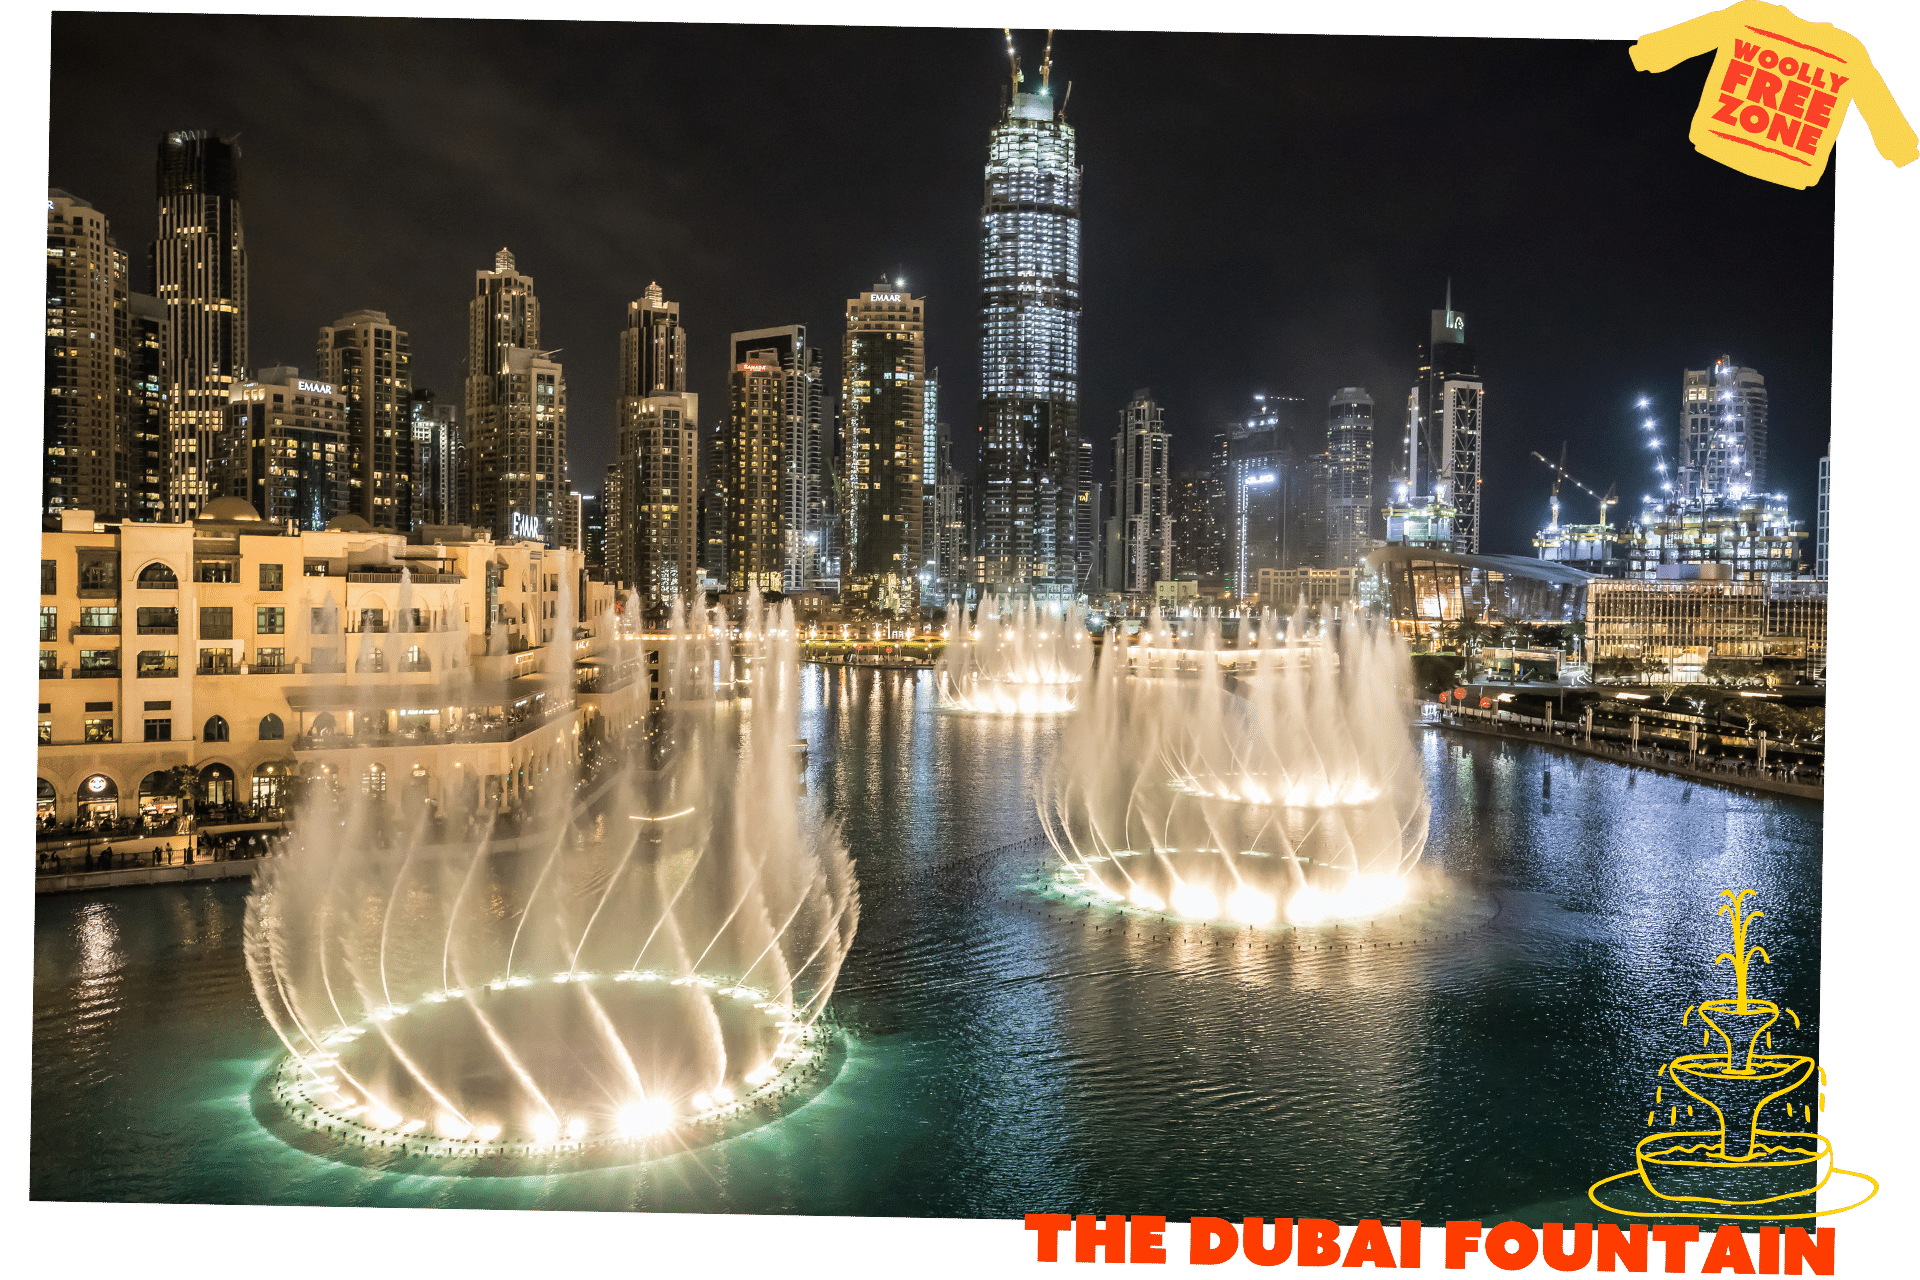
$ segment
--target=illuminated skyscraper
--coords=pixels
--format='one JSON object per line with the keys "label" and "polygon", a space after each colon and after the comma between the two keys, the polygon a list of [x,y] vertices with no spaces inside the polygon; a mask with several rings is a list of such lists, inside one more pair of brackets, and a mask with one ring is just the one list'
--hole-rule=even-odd
{"label": "illuminated skyscraper", "polygon": [[562,498],[568,492],[565,383],[562,366],[539,348],[540,320],[533,278],[517,272],[513,255],[505,247],[497,253],[493,271],[476,271],[474,297],[470,303],[466,395],[469,524],[490,530],[497,541],[533,538],[558,546],[563,524]]}
{"label": "illuminated skyscraper", "polygon": [[637,591],[648,609],[660,611],[677,596],[691,598],[698,587],[699,505],[700,481],[697,395],[685,391],[685,334],[679,323],[679,303],[666,301],[658,284],[650,284],[641,299],[630,303],[620,347],[621,390],[616,405],[618,459],[609,470],[604,494],[607,517],[607,578]]}
{"label": "illuminated skyscraper", "polygon": [[1420,347],[1418,373],[1410,396],[1406,462],[1409,504],[1435,498],[1453,508],[1449,548],[1456,553],[1474,554],[1479,551],[1484,387],[1479,376],[1474,348],[1468,344],[1464,315],[1452,309],[1450,281],[1444,309],[1431,311],[1429,340]]}
{"label": "illuminated skyscraper", "polygon": [[[733,333],[731,395],[725,502],[728,580],[735,589],[744,589],[743,572],[752,573],[764,590],[802,591],[814,585],[825,529],[819,517],[831,488],[827,462],[823,360],[820,350],[808,345],[805,326],[790,325]],[[752,570],[743,570],[734,562],[743,537],[754,541]],[[769,501],[770,507],[750,506],[736,512],[736,498],[748,501],[747,489],[755,490],[751,502]],[[758,454],[764,470],[743,473],[741,465]]]}
{"label": "illuminated skyscraper", "polygon": [[464,523],[468,505],[465,498],[465,439],[454,404],[437,401],[431,389],[415,389],[411,396],[411,421],[414,459],[413,502],[413,527]]}
{"label": "illuminated skyscraper", "polygon": [[1107,586],[1113,590],[1144,595],[1154,591],[1154,583],[1173,579],[1173,537],[1170,508],[1169,442],[1161,410],[1148,389],[1140,389],[1120,414],[1120,429],[1113,438],[1114,462],[1114,518],[1117,523],[1117,556],[1107,569]]}
{"label": "illuminated skyscraper", "polygon": [[1737,365],[1725,354],[1709,369],[1684,371],[1679,498],[1737,498],[1765,490],[1767,474],[1768,396],[1763,377],[1755,370]]}
{"label": "illuminated skyscraper", "polygon": [[320,328],[317,346],[317,377],[331,384],[347,405],[348,485],[346,511],[363,517],[374,527],[404,532],[412,528],[415,451],[411,401],[412,381],[408,333],[397,328],[382,312],[361,309]]}
{"label": "illuminated skyscraper", "polygon": [[136,515],[131,489],[134,465],[132,421],[137,408],[133,379],[127,257],[115,244],[107,219],[87,201],[58,190],[49,190],[47,204],[46,361],[42,511],[55,517],[64,509],[88,509],[104,520]]}
{"label": "illuminated skyscraper", "polygon": [[228,419],[231,389],[248,371],[248,281],[244,229],[238,194],[239,142],[199,130],[168,133],[160,142],[157,167],[158,227],[151,254],[156,293],[168,312],[162,342],[166,407],[166,520],[191,520],[211,494],[209,468]]}
{"label": "illuminated skyscraper", "polygon": [[873,609],[903,614],[917,612],[923,543],[921,523],[926,513],[922,490],[925,407],[925,301],[882,281],[848,302],[843,361],[847,503],[845,517],[848,564],[842,566],[844,589],[854,591]]}
{"label": "illuminated skyscraper", "polygon": [[1818,465],[1818,484],[1815,577],[1825,579],[1829,577],[1829,526],[1830,504],[1830,456],[1822,456]]}
{"label": "illuminated skyscraper", "polygon": [[1093,513],[1077,510],[1082,498],[1078,403],[1079,248],[1081,172],[1076,163],[1075,135],[1049,89],[1050,54],[1036,92],[1021,92],[1022,76],[1015,62],[1010,101],[990,137],[982,223],[982,399],[979,422],[984,447],[981,542],[985,579],[991,588],[1030,588],[1057,596],[1086,588],[1080,577],[1092,564]]}
{"label": "illuminated skyscraper", "polygon": [[1328,418],[1326,460],[1327,487],[1325,511],[1326,551],[1324,567],[1336,569],[1355,568],[1372,547],[1374,419],[1372,397],[1361,387],[1340,388],[1331,398]]}

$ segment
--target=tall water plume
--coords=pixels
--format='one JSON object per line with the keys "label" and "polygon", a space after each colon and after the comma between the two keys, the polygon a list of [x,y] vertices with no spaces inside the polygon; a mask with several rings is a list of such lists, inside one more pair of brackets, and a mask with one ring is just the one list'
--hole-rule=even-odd
{"label": "tall water plume", "polygon": [[[465,1157],[639,1143],[688,1125],[733,1118],[817,1055],[819,1020],[858,922],[858,887],[836,827],[803,808],[789,746],[795,735],[800,670],[790,605],[768,610],[755,594],[736,637],[679,607],[658,648],[662,713],[654,719],[647,659],[632,636],[603,648],[596,677],[608,733],[593,771],[559,748],[543,780],[528,792],[515,836],[483,813],[468,839],[429,844],[425,824],[398,824],[363,792],[310,799],[289,854],[262,868],[247,907],[246,954],[260,1006],[290,1051],[275,1093],[300,1124],[368,1143],[410,1142],[432,1156]],[[544,715],[570,740],[573,631],[557,623],[537,684],[546,695]]]}
{"label": "tall water plume", "polygon": [[992,596],[981,602],[975,622],[960,611],[935,673],[942,704],[952,709],[996,713],[1037,714],[1072,710],[1091,665],[1093,648],[1087,629],[1085,610],[1076,604],[1054,609],[1032,599]]}
{"label": "tall water plume", "polygon": [[1133,641],[1110,630],[1093,682],[1038,793],[1040,815],[1067,875],[1103,896],[1186,917],[1266,925],[1283,915],[1295,923],[1370,914],[1393,904],[1426,843],[1429,805],[1408,729],[1408,658],[1403,644],[1388,628],[1360,618],[1313,630],[1302,609],[1285,622],[1272,611],[1241,621],[1237,647],[1222,649],[1218,616],[1203,616],[1183,641],[1157,612]]}

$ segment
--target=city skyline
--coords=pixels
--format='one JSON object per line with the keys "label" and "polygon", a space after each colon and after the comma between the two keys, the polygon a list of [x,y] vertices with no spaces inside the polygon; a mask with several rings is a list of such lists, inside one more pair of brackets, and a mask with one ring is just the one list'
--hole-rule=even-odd
{"label": "city skyline", "polygon": [[[1568,470],[1629,500],[1648,486],[1633,403],[1648,395],[1670,441],[1678,435],[1679,373],[1724,355],[1767,376],[1774,426],[1769,482],[1809,519],[1829,428],[1831,179],[1809,194],[1759,190],[1694,153],[1665,126],[1689,90],[1674,77],[1634,77],[1623,43],[1555,42],[1550,86],[1541,42],[1461,41],[1446,48],[1418,39],[1061,32],[1052,51],[1088,186],[1080,372],[1082,420],[1109,422],[1135,387],[1151,383],[1165,405],[1175,468],[1201,462],[1208,438],[1262,390],[1318,402],[1345,385],[1398,405],[1430,311],[1453,279],[1454,305],[1472,317],[1487,386],[1485,549],[1520,550],[1544,519],[1549,476],[1527,454],[1569,440]],[[254,365],[305,364],[317,327],[359,308],[383,310],[414,338],[414,385],[458,400],[469,273],[506,243],[541,284],[545,343],[564,352],[571,401],[570,466],[574,488],[591,493],[612,455],[620,312],[654,278],[688,307],[688,388],[724,404],[727,333],[798,321],[836,335],[840,298],[882,270],[931,302],[927,363],[945,370],[941,416],[955,428],[955,465],[977,480],[979,174],[1008,68],[998,31],[551,25],[556,60],[582,74],[620,57],[715,105],[680,136],[533,83],[534,120],[506,126],[476,100],[470,122],[449,125],[419,95],[466,93],[464,76],[507,56],[526,23],[61,15],[54,23],[54,88],[82,107],[54,118],[49,182],[99,207],[136,263],[153,235],[152,152],[162,134],[180,129],[241,130]],[[898,178],[848,184],[777,216],[741,194],[723,150],[770,100],[787,94],[834,139],[861,137],[897,156]],[[893,56],[953,70],[941,107],[874,113],[850,89],[794,72],[814,44],[839,56]],[[237,55],[270,39],[314,68],[295,92],[236,55],[237,77],[137,91],[127,72],[137,51],[213,42]],[[1540,151],[1547,137],[1479,84],[1491,78],[1578,109],[1604,99],[1619,139],[1582,161]],[[1810,245],[1778,275],[1783,295],[1759,317],[1709,283],[1708,256]],[[1445,165],[1393,122],[1443,100],[1479,156],[1472,166]],[[338,183],[334,135],[310,128],[315,112],[362,121],[345,140],[390,139],[378,181]],[[1269,91],[1261,68],[1286,57],[1313,79],[1379,82],[1364,108]],[[371,243],[352,230],[369,217],[422,232]],[[769,156],[772,178],[808,182],[805,157]],[[1215,106],[1189,104],[1177,86],[1205,69]],[[1723,185],[1755,215],[1730,222],[1710,212]],[[1154,298],[1209,322],[1157,327]],[[1017,32],[1024,65],[1035,65],[1045,33]],[[514,167],[543,146],[548,184]],[[344,67],[382,92],[333,90]],[[384,40],[355,42],[356,22],[380,21]],[[1422,202],[1388,198],[1406,180],[1428,195]],[[380,69],[403,58],[404,84]],[[1245,166],[1253,145],[1271,162]]]}

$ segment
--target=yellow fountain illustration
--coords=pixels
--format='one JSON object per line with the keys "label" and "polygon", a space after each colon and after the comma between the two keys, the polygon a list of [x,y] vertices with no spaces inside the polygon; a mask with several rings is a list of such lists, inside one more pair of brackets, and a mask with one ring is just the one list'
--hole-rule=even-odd
{"label": "yellow fountain illustration", "polygon": [[[1870,1176],[1834,1167],[1832,1143],[1812,1129],[1816,1109],[1824,1109],[1825,1075],[1812,1057],[1772,1051],[1782,1006],[1749,996],[1750,965],[1755,956],[1770,966],[1773,959],[1761,945],[1748,945],[1749,930],[1766,915],[1743,907],[1755,890],[1723,891],[1717,913],[1728,918],[1734,944],[1713,962],[1732,964],[1734,998],[1711,1000],[1685,1010],[1681,1025],[1691,1028],[1698,1016],[1703,1053],[1679,1055],[1661,1067],[1647,1124],[1668,1126],[1641,1139],[1636,1148],[1637,1168],[1600,1179],[1588,1191],[1597,1206],[1628,1216],[1776,1220],[1842,1212],[1872,1198],[1879,1186]],[[1815,1211],[1804,1199],[1831,1186],[1851,1202]],[[1785,1008],[1795,1030],[1801,1026],[1797,1013]]]}

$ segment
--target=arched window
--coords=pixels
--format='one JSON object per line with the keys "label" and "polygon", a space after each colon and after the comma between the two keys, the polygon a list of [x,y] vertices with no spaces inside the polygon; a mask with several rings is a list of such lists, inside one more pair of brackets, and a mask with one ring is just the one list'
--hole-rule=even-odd
{"label": "arched window", "polygon": [[322,736],[333,733],[336,727],[335,717],[329,712],[323,711],[314,718],[310,731],[313,736]]}
{"label": "arched window", "polygon": [[48,780],[40,778],[37,785],[37,815],[42,822],[49,822],[54,819],[57,807],[57,791]]}
{"label": "arched window", "polygon": [[411,646],[407,651],[405,661],[405,669],[409,671],[428,671],[432,669],[431,660],[422,651],[419,646]]}
{"label": "arched window", "polygon": [[258,735],[259,739],[264,741],[284,739],[284,726],[280,717],[273,713],[269,713],[260,720]]}
{"label": "arched window", "polygon": [[203,730],[203,741],[210,742],[225,742],[229,740],[229,729],[228,722],[222,716],[216,715],[209,718],[205,723]]}
{"label": "arched window", "polygon": [[155,561],[143,568],[138,575],[137,584],[140,589],[161,589],[168,590],[177,589],[178,584],[176,575],[167,565]]}

